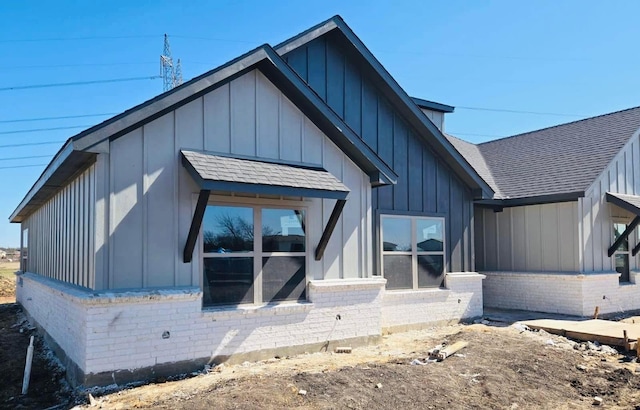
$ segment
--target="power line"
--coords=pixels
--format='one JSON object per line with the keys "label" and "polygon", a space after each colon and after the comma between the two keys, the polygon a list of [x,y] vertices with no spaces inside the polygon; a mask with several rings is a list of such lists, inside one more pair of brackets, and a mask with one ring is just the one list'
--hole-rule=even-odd
{"label": "power line", "polygon": [[0,169],[9,169],[22,168],[35,167],[39,167],[49,165],[47,164],[31,164],[27,165],[9,166],[0,167]]}
{"label": "power line", "polygon": [[223,42],[239,43],[246,44],[256,44],[260,42],[258,41],[240,40],[236,39],[220,38],[205,37],[197,36],[177,35],[171,34],[170,36],[173,38],[178,38],[196,40]]}
{"label": "power line", "polygon": [[156,76],[140,77],[120,78],[104,80],[99,80],[83,81],[63,83],[54,83],[31,85],[4,87],[0,88],[0,91],[19,90],[25,89],[46,88],[57,87],[72,86],[94,84],[110,83],[121,82],[133,81],[148,80],[154,80],[162,77],[157,75]]}
{"label": "power line", "polygon": [[8,131],[4,131],[0,132],[0,135],[12,134],[25,133],[45,131],[64,130],[69,129],[88,128],[94,125],[78,125],[76,126],[55,127],[45,128],[25,129]]}
{"label": "power line", "polygon": [[495,108],[473,107],[463,106],[455,106],[456,109],[461,109],[481,111],[503,112],[507,113],[524,114],[540,115],[551,116],[579,117],[584,118],[589,116],[586,115],[577,114],[555,113],[547,112],[527,111],[515,110]]}
{"label": "power line", "polygon": [[12,144],[0,145],[0,148],[10,148],[19,147],[30,146],[45,145],[49,145],[60,144],[65,142],[64,140],[60,140],[58,141],[52,141],[38,142],[26,143]]}
{"label": "power line", "polygon": [[83,118],[95,117],[106,116],[111,116],[119,114],[117,113],[99,113],[97,114],[74,115],[64,116],[48,117],[28,118],[20,119],[4,120],[0,120],[0,123],[8,123],[29,122],[56,120],[64,119]]}
{"label": "power line", "polygon": [[14,157],[10,157],[0,158],[0,161],[21,160],[27,159],[44,158],[50,158],[54,155],[52,154],[50,155],[44,155],[30,156]]}
{"label": "power line", "polygon": [[29,65],[7,66],[0,66],[0,70],[28,69],[37,69],[44,68],[42,69],[57,68],[82,67],[108,66],[131,65],[146,65],[157,64],[157,62],[115,62],[113,63],[84,63],[66,64],[44,65]]}
{"label": "power line", "polygon": [[132,39],[153,38],[157,38],[162,36],[159,34],[155,35],[139,35],[117,36],[97,36],[75,37],[62,37],[44,38],[22,39],[6,39],[0,40],[0,43],[13,43],[36,42],[43,42],[66,41],[73,41],[96,40],[109,40]]}

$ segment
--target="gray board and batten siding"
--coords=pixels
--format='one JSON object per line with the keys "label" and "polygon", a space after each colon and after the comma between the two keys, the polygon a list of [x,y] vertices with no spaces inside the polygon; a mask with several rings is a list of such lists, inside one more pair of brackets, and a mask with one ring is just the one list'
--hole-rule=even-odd
{"label": "gray board and batten siding", "polygon": [[[398,175],[397,185],[376,188],[372,193],[373,208],[381,213],[401,213],[430,216],[444,216],[446,221],[446,271],[474,271],[473,228],[473,192],[434,151],[385,96],[375,81],[380,81],[358,52],[350,52],[341,45],[340,32],[334,30],[284,54],[283,58],[309,85]],[[379,232],[379,216],[374,221],[374,232]]]}

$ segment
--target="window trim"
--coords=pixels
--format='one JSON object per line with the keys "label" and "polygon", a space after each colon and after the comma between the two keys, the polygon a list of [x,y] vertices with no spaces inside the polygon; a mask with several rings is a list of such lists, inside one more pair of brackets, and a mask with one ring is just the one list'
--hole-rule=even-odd
{"label": "window trim", "polygon": [[[204,291],[204,258],[249,257],[253,258],[253,303],[221,304],[204,306],[204,298],[202,307],[211,309],[229,306],[259,306],[267,304],[295,303],[300,301],[286,300],[270,302],[263,302],[262,263],[263,257],[296,256],[305,256],[305,287],[309,284],[310,254],[309,211],[310,204],[302,200],[248,198],[244,197],[226,196],[222,197],[210,195],[207,206],[243,207],[253,209],[254,240],[253,251],[224,254],[204,252],[203,244],[204,223],[200,230],[198,239],[199,243],[198,247],[200,254],[200,286]],[[262,252],[262,209],[275,209],[298,210],[305,212],[305,252]],[[305,292],[305,302],[308,301],[308,292]]]}
{"label": "window trim", "polygon": [[[620,273],[619,279],[619,283],[624,284],[631,282],[631,270],[632,258],[631,254],[632,244],[631,237],[634,235],[630,235],[626,238],[627,246],[627,251],[622,251],[617,248],[611,256],[611,260],[613,265],[614,272]],[[624,275],[616,270],[616,259],[617,255],[626,255],[628,276],[627,280],[623,280],[622,275]],[[612,243],[614,243],[616,239],[615,236],[615,224],[623,224],[626,230],[630,223],[630,219],[624,218],[612,218],[612,222],[611,224],[613,229],[612,232]]]}
{"label": "window trim", "polygon": [[29,245],[28,247],[29,235],[29,227],[21,229],[20,265],[20,269],[23,273],[28,271],[28,253]]}
{"label": "window trim", "polygon": [[[446,218],[440,214],[436,215],[428,215],[413,213],[398,213],[389,211],[379,212],[378,218],[379,228],[379,243],[378,245],[380,257],[378,259],[380,276],[384,278],[384,255],[411,256],[412,278],[412,288],[408,289],[386,289],[386,291],[393,292],[400,292],[410,290],[431,290],[435,287],[419,287],[418,278],[418,256],[442,255],[443,259],[443,275],[447,274],[446,251]],[[411,251],[384,251],[384,235],[383,218],[396,219],[409,219],[411,223]],[[442,242],[443,247],[442,251],[426,251],[418,250],[417,242],[417,221],[420,220],[438,220],[442,222]]]}

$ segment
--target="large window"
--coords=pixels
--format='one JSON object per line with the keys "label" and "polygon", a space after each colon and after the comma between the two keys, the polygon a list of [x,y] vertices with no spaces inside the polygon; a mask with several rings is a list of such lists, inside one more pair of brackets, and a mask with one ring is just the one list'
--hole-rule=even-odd
{"label": "large window", "polygon": [[[628,237],[618,246],[614,254],[615,262],[615,268],[618,273],[620,273],[619,281],[622,283],[629,282],[630,278],[629,273],[629,242]],[[627,229],[627,225],[624,223],[613,223],[613,230],[614,236],[613,241],[615,242],[623,233]]]}
{"label": "large window", "polygon": [[387,280],[387,289],[413,289],[441,287],[444,277],[444,218],[435,218],[386,215],[381,217],[382,235],[382,274]]}
{"label": "large window", "polygon": [[203,281],[204,293],[204,305],[258,304],[290,300],[304,300],[306,285],[306,249],[305,210],[253,206],[249,207],[236,206],[211,205],[207,207],[203,221],[204,275]]}

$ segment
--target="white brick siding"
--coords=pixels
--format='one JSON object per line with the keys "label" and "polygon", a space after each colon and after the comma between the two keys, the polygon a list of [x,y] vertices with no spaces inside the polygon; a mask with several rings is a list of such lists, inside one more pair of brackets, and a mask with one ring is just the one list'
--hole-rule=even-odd
{"label": "white brick siding", "polygon": [[450,321],[482,316],[483,310],[482,282],[485,275],[467,272],[461,273],[448,273],[445,278],[445,289],[427,289],[403,291],[389,291],[385,293],[382,305],[382,327],[389,330],[419,327],[432,323]]}
{"label": "white brick siding", "polygon": [[[482,275],[470,273],[446,275],[447,289],[427,290],[415,292],[385,292],[383,278],[309,281],[307,302],[260,306],[246,306],[202,309],[202,292],[196,287],[111,293],[89,291],[26,272],[18,278],[17,298],[29,314],[54,340],[85,376],[107,374],[119,370],[135,371],[163,364],[186,362],[198,359],[217,360],[240,354],[301,346],[318,346],[330,341],[356,340],[374,340],[381,335],[382,329],[400,325],[411,325],[480,316],[482,312]],[[166,331],[170,337],[163,338]]]}
{"label": "white brick siding", "polygon": [[618,284],[619,273],[591,273],[587,274],[569,273],[492,272],[483,272],[487,277],[484,282],[484,305],[488,307],[568,314],[580,316],[592,316],[597,305],[601,314],[615,313],[640,309],[640,272],[631,272],[631,283],[625,284]]}

